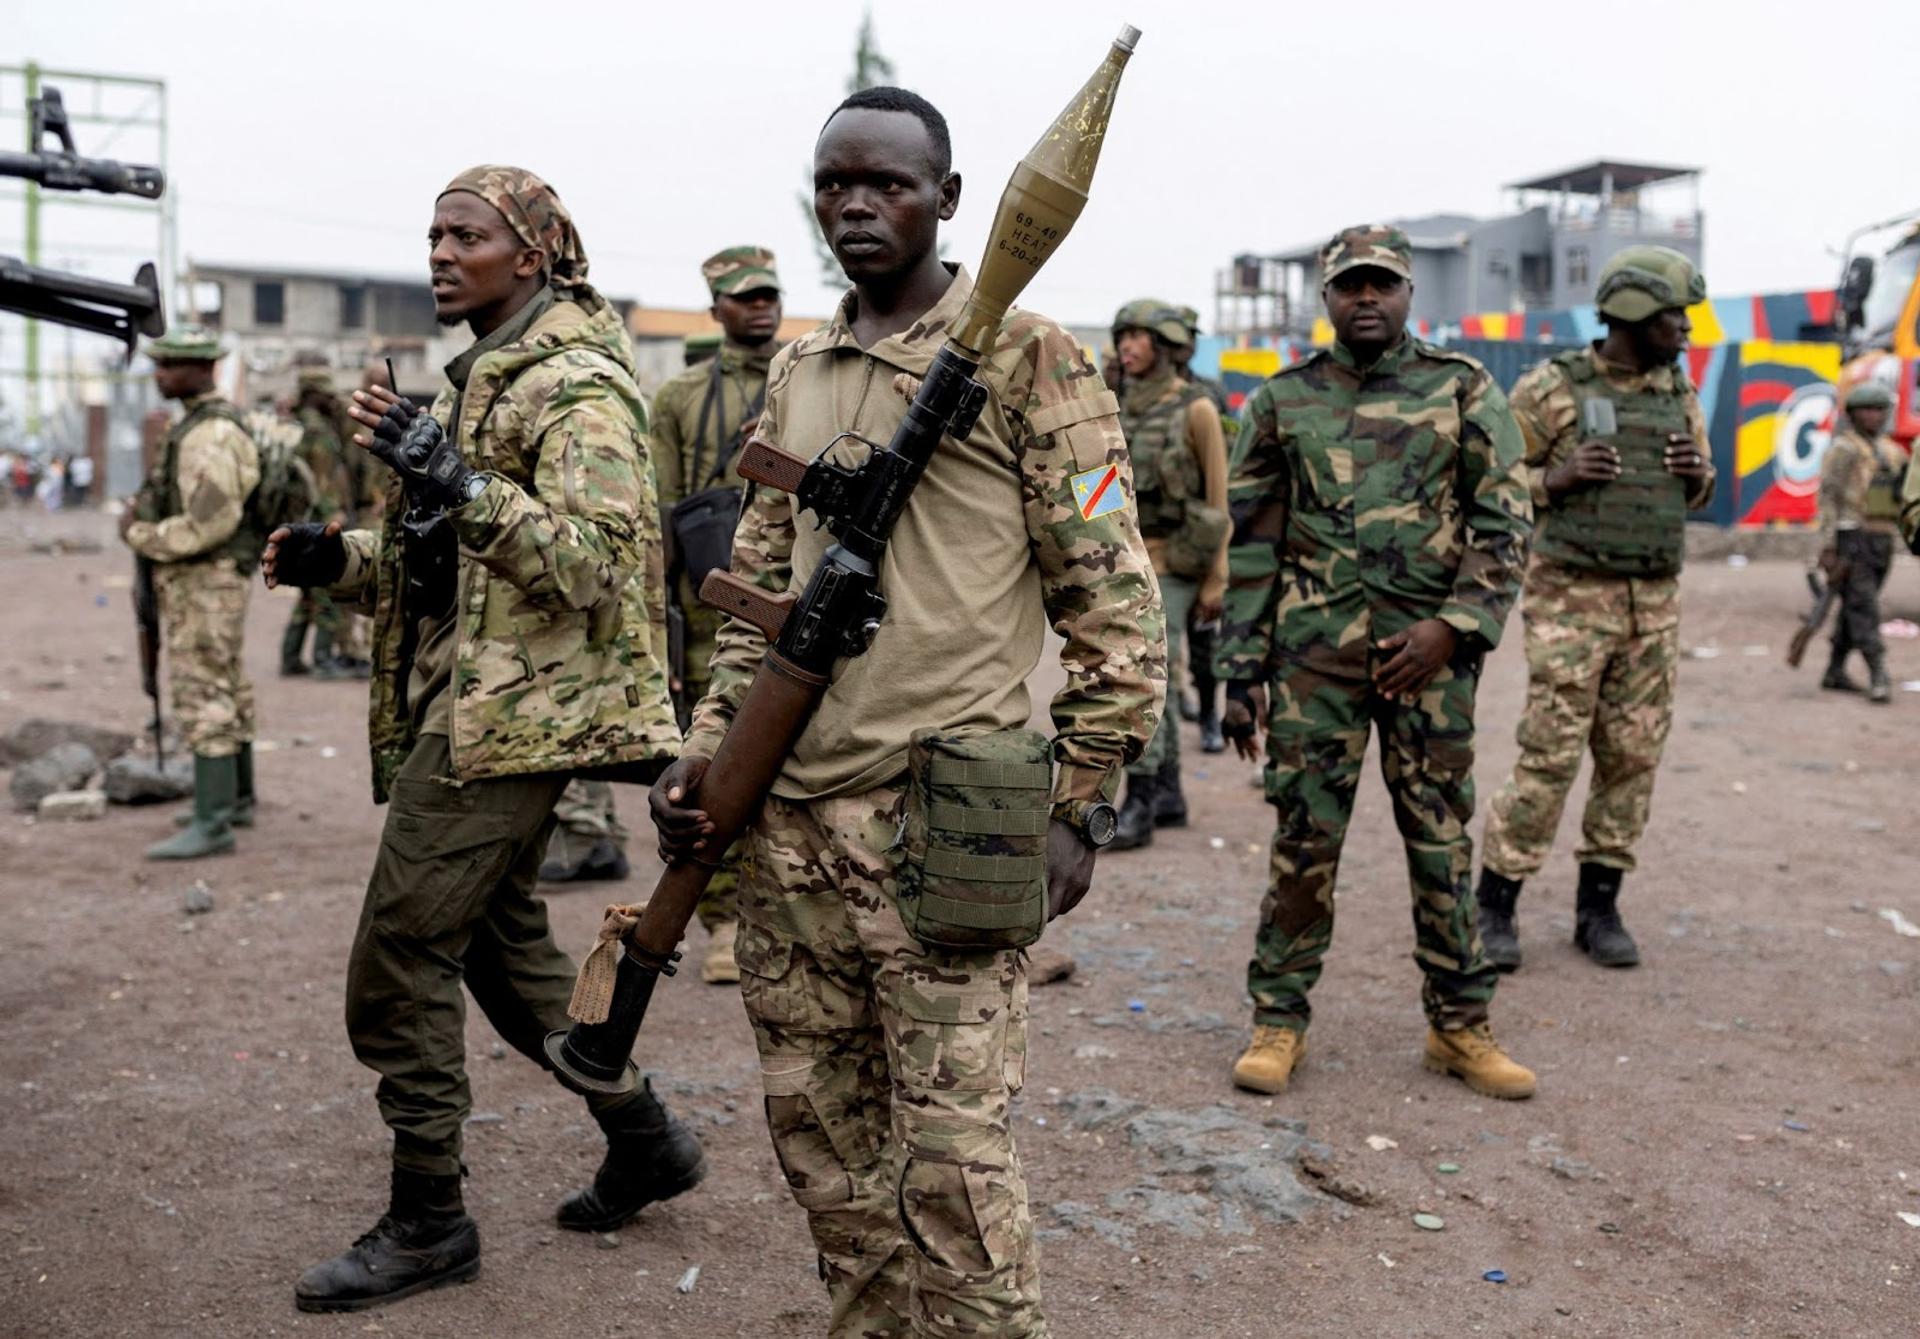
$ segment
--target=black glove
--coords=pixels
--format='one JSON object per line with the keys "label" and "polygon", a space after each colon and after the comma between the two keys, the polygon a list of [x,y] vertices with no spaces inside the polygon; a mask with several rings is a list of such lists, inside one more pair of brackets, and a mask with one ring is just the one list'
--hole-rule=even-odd
{"label": "black glove", "polygon": [[338,582],[345,572],[346,548],[339,532],[327,535],[327,523],[314,522],[292,524],[286,527],[287,535],[278,542],[274,565],[274,580],[281,585],[297,587],[329,586]]}
{"label": "black glove", "polygon": [[1221,728],[1223,736],[1230,741],[1252,741],[1256,732],[1256,707],[1251,698],[1250,690],[1253,684],[1249,681],[1235,680],[1227,684],[1225,694],[1227,701],[1245,709],[1242,713],[1228,712],[1223,716]]}
{"label": "black glove", "polygon": [[400,476],[408,497],[425,511],[442,512],[463,506],[486,488],[486,476],[468,466],[458,448],[432,416],[420,413],[404,400],[386,411],[373,433],[372,453]]}

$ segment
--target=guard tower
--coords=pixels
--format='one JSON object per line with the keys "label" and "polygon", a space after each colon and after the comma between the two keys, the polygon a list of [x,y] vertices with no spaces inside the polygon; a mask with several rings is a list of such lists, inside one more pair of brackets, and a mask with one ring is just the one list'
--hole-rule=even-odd
{"label": "guard tower", "polygon": [[1490,259],[1502,226],[1538,219],[1543,226],[1525,230],[1546,244],[1544,257],[1515,250],[1523,307],[1561,309],[1590,303],[1597,274],[1614,254],[1628,246],[1653,244],[1678,250],[1699,266],[1702,260],[1703,219],[1699,206],[1700,169],[1602,159],[1510,184],[1518,208],[1515,216],[1481,225],[1474,238],[1478,246]]}

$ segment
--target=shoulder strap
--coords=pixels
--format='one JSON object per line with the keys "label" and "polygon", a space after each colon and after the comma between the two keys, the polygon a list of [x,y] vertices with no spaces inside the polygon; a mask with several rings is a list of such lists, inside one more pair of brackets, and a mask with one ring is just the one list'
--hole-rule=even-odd
{"label": "shoulder strap", "polygon": [[[701,477],[701,460],[706,440],[708,427],[715,404],[721,398],[723,372],[720,352],[715,352],[708,380],[708,387],[699,418],[694,441],[693,466],[688,475],[690,481]],[[715,455],[725,455],[717,446]]]}

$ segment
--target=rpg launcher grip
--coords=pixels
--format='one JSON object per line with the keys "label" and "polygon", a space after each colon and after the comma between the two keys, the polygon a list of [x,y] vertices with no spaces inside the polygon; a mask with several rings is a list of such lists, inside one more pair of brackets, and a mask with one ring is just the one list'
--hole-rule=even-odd
{"label": "rpg launcher grip", "polygon": [[[987,402],[988,392],[975,374],[993,351],[1005,313],[1080,217],[1103,142],[1120,76],[1139,34],[1125,27],[1093,74],[1014,171],[1003,194],[973,291],[889,441],[884,446],[842,434],[809,462],[757,437],[744,446],[737,468],[742,477],[793,494],[795,512],[810,511],[835,537],[799,594],[772,595],[731,574],[715,571],[702,585],[702,597],[761,629],[771,644],[703,775],[682,803],[703,810],[711,827],[702,856],[668,866],[630,930],[615,925],[622,948],[612,987],[582,991],[572,1028],[548,1035],[544,1050],[561,1082],[584,1092],[622,1092],[639,1081],[631,1054],[658,976],[671,973],[675,949],[722,852],[752,822],[830,682],[837,660],[863,653],[880,629],[887,605],[878,580],[892,529],[945,435],[964,440]],[[867,449],[856,465],[835,461],[835,445],[852,441]]]}

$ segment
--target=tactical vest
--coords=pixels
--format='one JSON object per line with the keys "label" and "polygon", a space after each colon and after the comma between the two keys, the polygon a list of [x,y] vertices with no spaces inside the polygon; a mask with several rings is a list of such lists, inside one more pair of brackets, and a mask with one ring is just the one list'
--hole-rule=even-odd
{"label": "tactical vest", "polygon": [[1687,484],[1664,466],[1669,434],[1689,433],[1686,392],[1678,385],[1668,392],[1648,387],[1625,392],[1610,384],[1587,351],[1560,354],[1551,360],[1569,380],[1576,402],[1603,397],[1614,404],[1618,431],[1608,441],[1620,455],[1621,474],[1614,482],[1579,489],[1562,496],[1544,516],[1533,540],[1535,553],[1568,567],[1626,577],[1671,577],[1680,571],[1683,559]]}
{"label": "tactical vest", "polygon": [[[225,399],[213,398],[201,403],[184,416],[163,440],[154,476],[150,479],[138,514],[143,520],[154,521],[185,513],[178,482],[178,449],[191,430],[211,417],[227,420],[252,440],[252,434],[239,411]],[[257,565],[266,541],[252,521],[251,498],[243,501],[241,518],[232,536],[220,547],[196,556],[195,562],[224,555],[243,573]]]}
{"label": "tactical vest", "polygon": [[1144,538],[1165,538],[1180,529],[1186,518],[1187,499],[1204,496],[1204,481],[1186,437],[1187,407],[1206,393],[1189,382],[1177,394],[1143,410],[1129,412],[1123,402],[1119,417],[1130,458],[1140,529]]}
{"label": "tactical vest", "polygon": [[1896,530],[1902,508],[1900,502],[1908,465],[1905,461],[1895,464],[1888,464],[1888,453],[1883,451],[1881,440],[1867,443],[1867,449],[1873,453],[1875,470],[1866,492],[1862,507],[1863,520],[1889,530]]}

